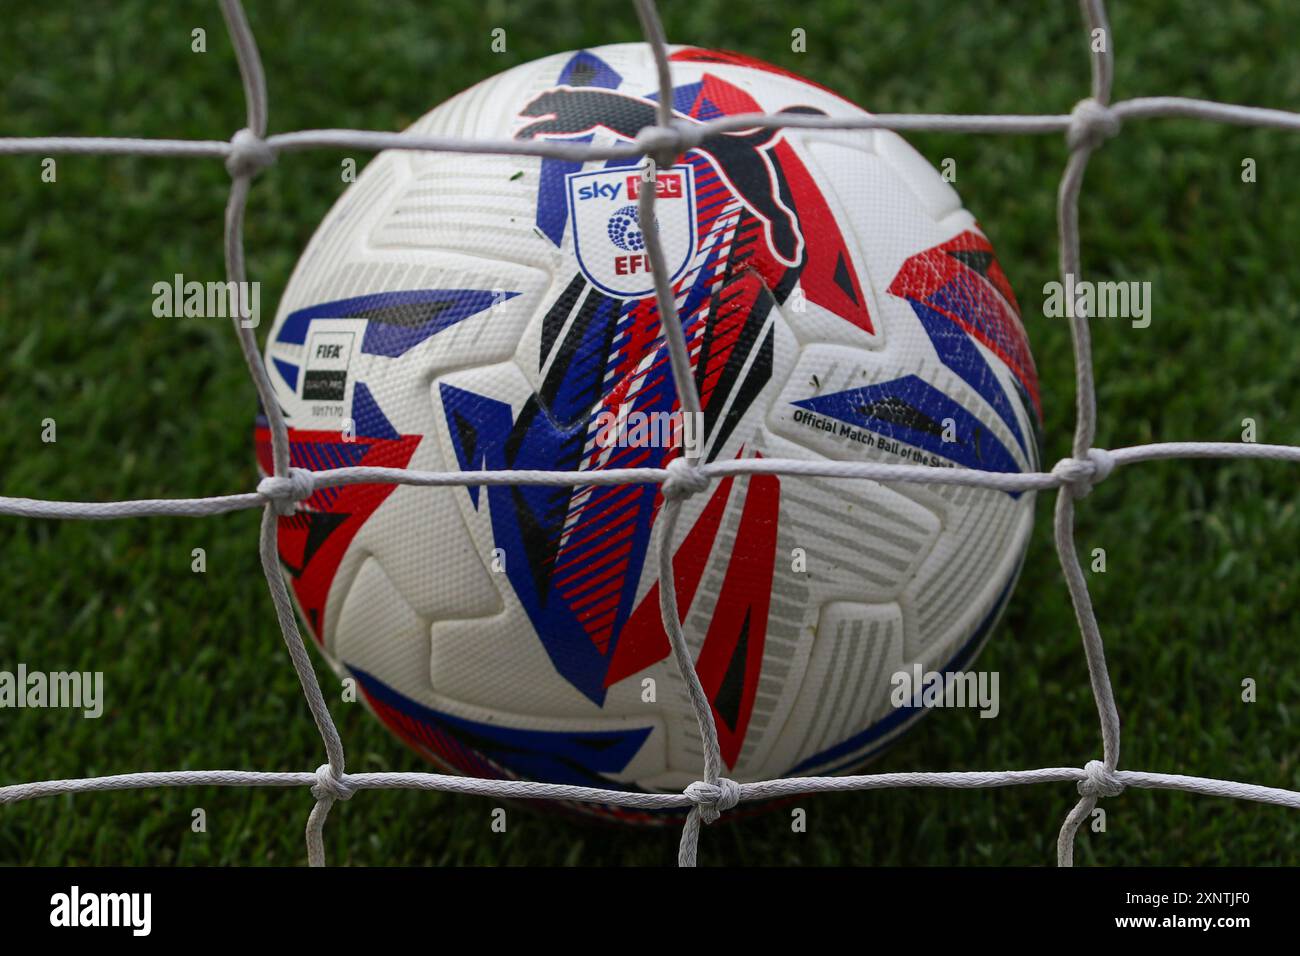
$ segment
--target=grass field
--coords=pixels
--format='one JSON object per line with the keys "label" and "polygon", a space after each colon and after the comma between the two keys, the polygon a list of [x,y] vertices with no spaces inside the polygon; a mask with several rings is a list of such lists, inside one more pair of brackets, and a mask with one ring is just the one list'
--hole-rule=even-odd
{"label": "grass field", "polygon": [[[257,480],[250,433],[255,397],[228,321],[153,318],[151,285],[161,278],[222,275],[221,221],[230,179],[218,161],[60,157],[57,183],[42,183],[39,157],[0,158],[0,495],[83,500],[214,495],[252,489]],[[282,645],[256,555],[257,511],[212,518],[81,523],[0,518],[0,669],[104,670],[109,708],[97,722],[62,710],[0,710],[0,783],[178,768],[314,769],[324,755]],[[1081,205],[1084,269],[1091,278],[1151,281],[1155,300],[1149,329],[1114,320],[1094,326],[1101,447],[1184,439],[1236,441],[1248,416],[1264,442],[1300,444],[1300,200],[1296,193],[1296,136],[1185,121],[1134,122],[1092,160]],[[1300,589],[1296,470],[1273,463],[1172,462],[1123,468],[1079,506],[1079,549],[1106,548],[1108,572],[1089,576],[1125,730],[1121,767],[1211,776],[1300,790],[1300,672],[1295,659]],[[670,40],[739,50],[805,74],[880,112],[1063,113],[1088,91],[1088,56],[1074,3],[843,0],[760,4],[669,0],[663,13]],[[268,72],[272,132],[312,127],[400,128],[477,79],[553,51],[640,38],[630,2],[271,2],[249,11]],[[110,4],[13,1],[0,31],[0,136],[105,135],[227,139],[245,120],[237,68],[215,3],[124,0]],[[1079,637],[1050,538],[1051,497],[1041,497],[1031,552],[1015,599],[979,666],[1001,672],[1001,720],[939,710],[872,769],[1001,769],[1084,764],[1100,755],[1100,736]],[[809,832],[795,836],[782,813],[706,830],[700,859],[707,864],[1049,864],[1074,787],[1045,785],[992,792],[894,791],[803,799]],[[214,788],[71,796],[0,806],[0,864],[300,864],[308,793]],[[1165,93],[1300,110],[1300,6],[1280,0],[1246,4],[1112,3],[1116,99]],[[491,834],[487,799],[378,791],[334,808],[326,834],[330,862],[352,864],[668,864],[675,859],[677,832],[624,831],[515,811],[507,834]],[[1067,153],[1062,137],[909,136],[930,160],[956,159],[959,190],[990,236],[1020,297],[1043,384],[1047,462],[1068,455],[1074,397],[1068,325],[1041,315],[1042,286],[1056,276],[1055,189]],[[1300,818],[1293,810],[1172,793],[1131,791],[1107,801],[1108,832],[1081,835],[1076,858],[1084,864],[1296,864]],[[314,227],[341,191],[338,153],[286,155],[253,186],[247,234],[250,277],[261,280],[268,315]],[[337,702],[335,677],[316,658],[354,771],[427,768],[358,707]],[[507,29],[508,53],[490,52],[490,30]],[[194,547],[207,549],[208,573],[190,573]],[[192,808],[206,808],[208,833],[191,833]],[[208,53],[190,52],[192,29],[207,30]],[[1258,702],[1241,702],[1243,678],[1258,681]],[[1242,158],[1257,161],[1258,182],[1241,182]],[[790,51],[794,27],[807,30],[807,53]],[[40,441],[44,418],[56,419],[58,443]]]}

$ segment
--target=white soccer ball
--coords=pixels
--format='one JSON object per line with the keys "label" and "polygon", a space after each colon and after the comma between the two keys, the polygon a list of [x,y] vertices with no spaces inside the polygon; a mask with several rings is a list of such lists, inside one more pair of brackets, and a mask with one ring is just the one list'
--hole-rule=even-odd
{"label": "white soccer ball", "polygon": [[[294,271],[267,342],[266,361],[290,429],[293,465],[308,469],[374,464],[438,472],[486,469],[598,470],[666,466],[693,440],[707,462],[762,458],[895,462],[1010,472],[1037,471],[1040,418],[1036,375],[1012,291],[979,227],[938,173],[895,133],[790,129],[719,134],[654,173],[644,160],[572,162],[524,157],[392,151],[377,156],[326,217]],[[652,530],[663,503],[657,484],[600,487],[358,485],[318,491],[280,524],[280,555],[304,620],[330,661],[356,679],[371,707],[390,729],[436,764],[464,773],[624,789],[679,790],[702,775],[700,735],[660,619]],[[893,674],[960,670],[974,657],[1009,597],[1032,525],[1032,496],[970,487],[756,475],[717,481],[685,501],[673,548],[682,624],[717,724],[726,776],[739,781],[849,771],[881,751],[922,712],[890,701]],[[617,144],[655,122],[657,80],[647,45],[624,44],[553,56],[506,71],[445,102],[411,126],[411,134]],[[673,47],[674,110],[683,124],[750,112],[866,115],[836,94],[774,67],[733,54]],[[656,218],[705,413],[698,423],[679,414],[636,205],[639,188],[656,188]],[[270,467],[265,422],[257,430],[262,466]]]}

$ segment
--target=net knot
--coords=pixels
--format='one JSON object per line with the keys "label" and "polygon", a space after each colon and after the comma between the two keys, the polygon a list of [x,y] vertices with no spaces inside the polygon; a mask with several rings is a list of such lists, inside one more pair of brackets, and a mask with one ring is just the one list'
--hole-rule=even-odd
{"label": "net knot", "polygon": [[231,141],[231,150],[225,161],[226,168],[232,177],[252,176],[275,163],[277,154],[267,141],[257,136],[251,129],[245,128],[235,133]]}
{"label": "net knot", "polygon": [[720,777],[715,785],[702,781],[693,782],[684,791],[685,795],[695,803],[704,822],[710,824],[718,820],[722,812],[732,809],[739,803],[741,792],[740,785],[733,780]]}
{"label": "net knot", "polygon": [[665,126],[654,125],[641,128],[636,137],[636,144],[641,150],[654,159],[657,166],[663,168],[671,167],[680,153],[694,145],[693,138],[682,128],[675,125]]}
{"label": "net knot", "polygon": [[709,485],[709,478],[703,470],[686,459],[678,457],[667,464],[667,476],[662,483],[661,491],[665,501],[681,500],[706,490]]}
{"label": "net knot", "polygon": [[1090,97],[1078,101],[1071,113],[1071,119],[1066,135],[1068,148],[1072,151],[1082,148],[1095,149],[1103,142],[1119,133],[1122,123],[1118,114],[1113,109]]}
{"label": "net knot", "polygon": [[357,789],[344,773],[336,773],[329,763],[320,766],[316,771],[316,782],[312,787],[312,794],[317,800],[330,799],[338,801],[348,801]]}
{"label": "net knot", "polygon": [[1053,467],[1052,474],[1061,479],[1063,485],[1069,487],[1074,497],[1081,498],[1089,494],[1094,486],[1109,476],[1115,465],[1114,457],[1105,449],[1093,448],[1088,450],[1086,459],[1065,458],[1060,461]]}
{"label": "net knot", "polygon": [[1095,760],[1087,762],[1084,769],[1086,777],[1077,783],[1079,793],[1084,796],[1099,797],[1114,797],[1123,793],[1125,786],[1115,771],[1108,769],[1102,761]]}
{"label": "net knot", "polygon": [[269,475],[260,481],[257,487],[257,492],[269,500],[274,506],[277,514],[285,516],[295,513],[297,502],[304,501],[311,497],[314,492],[314,474],[306,469],[290,468],[287,476]]}

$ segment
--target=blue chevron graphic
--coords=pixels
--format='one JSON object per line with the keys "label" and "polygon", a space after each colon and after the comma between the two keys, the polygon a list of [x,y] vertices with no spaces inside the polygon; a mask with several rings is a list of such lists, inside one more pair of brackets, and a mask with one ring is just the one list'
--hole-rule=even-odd
{"label": "blue chevron graphic", "polygon": [[[925,450],[965,467],[996,472],[1016,473],[1022,471],[1014,457],[996,436],[971,412],[941,391],[914,374],[886,382],[797,401],[795,405]],[[944,419],[953,420],[954,441],[944,441]]]}

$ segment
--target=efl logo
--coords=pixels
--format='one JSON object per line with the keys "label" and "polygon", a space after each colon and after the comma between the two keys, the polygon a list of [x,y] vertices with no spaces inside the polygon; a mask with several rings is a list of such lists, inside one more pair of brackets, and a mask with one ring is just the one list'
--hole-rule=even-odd
{"label": "efl logo", "polygon": [[[630,170],[625,166],[569,174],[565,181],[576,257],[583,275],[601,291],[619,298],[641,298],[654,292],[652,271],[637,202],[647,174],[645,169]],[[695,254],[696,230],[692,166],[684,165],[660,171],[655,179],[656,197],[655,218],[672,282],[680,277]]]}

